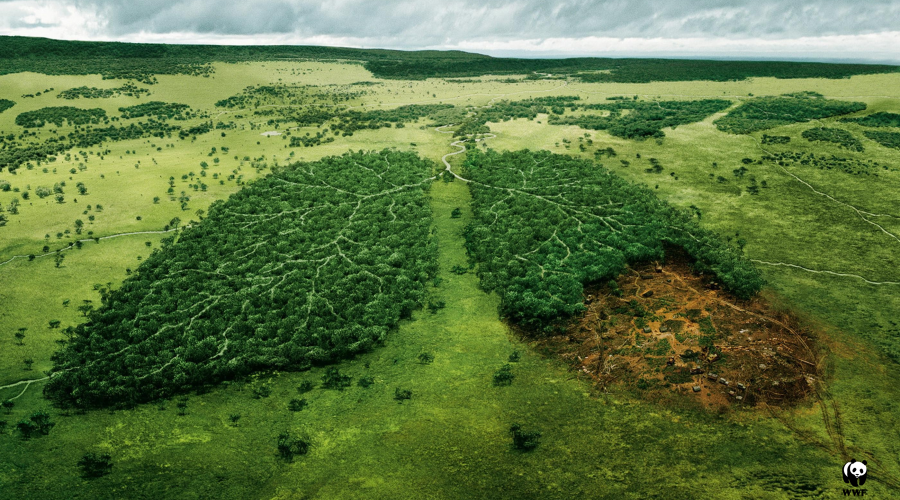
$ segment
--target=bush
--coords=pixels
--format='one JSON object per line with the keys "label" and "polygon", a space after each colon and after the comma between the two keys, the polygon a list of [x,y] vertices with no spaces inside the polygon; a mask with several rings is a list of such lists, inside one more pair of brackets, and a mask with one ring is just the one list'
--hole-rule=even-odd
{"label": "bush", "polygon": [[510,364],[506,364],[499,368],[493,375],[493,386],[510,386],[515,376],[511,371],[512,368]]}
{"label": "bush", "polygon": [[287,461],[292,461],[296,455],[304,455],[308,453],[311,443],[308,437],[304,436],[298,437],[294,437],[288,432],[282,432],[277,439],[277,449],[280,456]]}
{"label": "bush", "polygon": [[326,389],[333,389],[342,391],[345,388],[350,386],[352,377],[341,373],[336,367],[329,367],[322,376],[322,387]]}
{"label": "bush", "polygon": [[539,444],[541,436],[541,432],[528,432],[523,430],[521,425],[515,422],[509,429],[513,442],[512,444],[514,449],[521,451],[530,451],[536,448]]}
{"label": "bush", "polygon": [[295,398],[290,400],[288,404],[288,409],[293,412],[302,411],[309,403],[304,399],[299,399]]}
{"label": "bush", "polygon": [[112,468],[111,455],[105,453],[101,454],[92,452],[88,452],[79,460],[77,465],[82,469],[82,477],[90,479],[104,476],[110,473]]}
{"label": "bush", "polygon": [[394,399],[402,404],[402,401],[411,399],[412,391],[407,389],[400,389],[398,386],[395,390]]}

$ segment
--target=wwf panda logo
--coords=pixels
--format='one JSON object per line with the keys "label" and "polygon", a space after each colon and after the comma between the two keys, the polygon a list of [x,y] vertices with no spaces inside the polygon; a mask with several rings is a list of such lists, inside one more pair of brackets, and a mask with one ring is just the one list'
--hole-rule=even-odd
{"label": "wwf panda logo", "polygon": [[867,477],[867,463],[864,459],[862,462],[858,462],[854,459],[852,459],[843,466],[843,479],[845,483],[849,483],[853,486],[863,486]]}

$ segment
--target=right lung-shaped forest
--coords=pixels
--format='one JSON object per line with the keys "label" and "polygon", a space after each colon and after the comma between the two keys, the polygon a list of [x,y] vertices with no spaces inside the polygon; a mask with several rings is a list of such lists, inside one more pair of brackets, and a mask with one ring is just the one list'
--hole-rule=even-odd
{"label": "right lung-shaped forest", "polygon": [[748,298],[761,289],[763,280],[757,270],[734,249],[692,220],[692,215],[662,202],[648,189],[628,182],[592,162],[549,153],[524,150],[516,152],[470,151],[462,175],[469,179],[473,200],[474,220],[466,230],[466,244],[471,257],[479,264],[478,273],[484,290],[499,292],[501,299],[501,314],[528,326],[541,327],[556,319],[583,310],[583,285],[618,275],[627,264],[663,258],[665,243],[681,247],[697,261],[695,266],[714,273],[725,287],[739,297]]}

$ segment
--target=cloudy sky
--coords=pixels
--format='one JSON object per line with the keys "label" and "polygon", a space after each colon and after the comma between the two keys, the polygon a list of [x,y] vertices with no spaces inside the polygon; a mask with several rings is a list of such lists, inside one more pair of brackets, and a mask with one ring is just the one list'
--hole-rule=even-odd
{"label": "cloudy sky", "polygon": [[900,0],[824,0],[813,2],[794,0],[421,0],[149,0],[0,0],[0,34],[38,36],[62,39],[192,43],[263,44],[301,44],[408,49],[458,49],[495,55],[537,56],[562,55],[759,58],[784,59],[885,61],[900,63]]}

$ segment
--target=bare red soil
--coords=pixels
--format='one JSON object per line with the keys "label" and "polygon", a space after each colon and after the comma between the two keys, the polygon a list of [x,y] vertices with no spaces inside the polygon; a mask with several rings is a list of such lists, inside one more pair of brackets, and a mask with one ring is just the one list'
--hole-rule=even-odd
{"label": "bare red soil", "polygon": [[664,264],[652,263],[630,269],[612,283],[585,290],[586,313],[559,326],[557,335],[547,337],[522,333],[530,338],[537,349],[561,357],[583,376],[593,379],[596,389],[603,391],[614,385],[626,385],[651,398],[669,395],[693,399],[710,409],[738,405],[786,406],[803,399],[812,391],[819,373],[817,351],[814,346],[812,332],[793,315],[773,308],[762,297],[740,302],[722,290],[707,277],[693,273],[689,260],[674,250]]}

